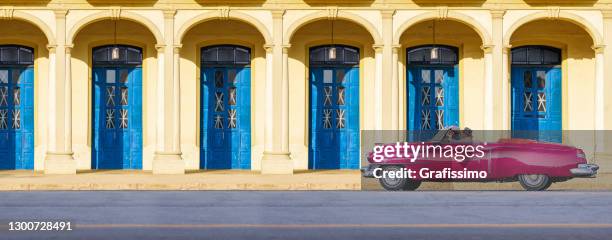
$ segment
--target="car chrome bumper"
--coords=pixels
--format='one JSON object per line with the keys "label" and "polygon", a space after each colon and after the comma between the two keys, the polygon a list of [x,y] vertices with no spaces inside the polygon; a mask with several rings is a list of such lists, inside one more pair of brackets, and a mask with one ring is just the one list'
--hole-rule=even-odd
{"label": "car chrome bumper", "polygon": [[578,164],[578,166],[579,167],[570,169],[571,174],[575,177],[595,177],[599,168],[599,166],[595,164]]}
{"label": "car chrome bumper", "polygon": [[374,174],[373,173],[374,169],[375,169],[380,166],[379,165],[373,164],[369,164],[368,166],[361,168],[361,173],[363,177],[368,178],[374,178]]}

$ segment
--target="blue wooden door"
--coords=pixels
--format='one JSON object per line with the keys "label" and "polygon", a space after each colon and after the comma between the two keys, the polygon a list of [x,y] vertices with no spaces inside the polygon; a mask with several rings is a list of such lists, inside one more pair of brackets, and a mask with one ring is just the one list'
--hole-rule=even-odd
{"label": "blue wooden door", "polygon": [[250,67],[226,65],[228,66],[213,66],[209,67],[203,66],[201,73],[201,130],[200,134],[201,150],[200,168],[205,169],[251,169],[251,116],[250,81],[251,71]]}
{"label": "blue wooden door", "polygon": [[426,140],[434,135],[437,130],[450,126],[459,126],[459,91],[458,87],[457,66],[439,65],[409,65],[407,69],[408,83],[408,130],[412,130],[419,134],[419,140]]}
{"label": "blue wooden door", "polygon": [[4,66],[0,65],[0,169],[33,169],[34,161],[34,113],[33,109],[34,97],[33,93],[34,73],[32,66]]}
{"label": "blue wooden door", "polygon": [[106,66],[98,67],[94,66],[93,71],[94,90],[93,107],[93,134],[92,169],[142,169],[142,68],[138,66]]}
{"label": "blue wooden door", "polygon": [[561,142],[562,117],[561,104],[562,95],[561,88],[561,68],[557,66],[513,66],[511,71],[512,87],[512,128],[514,137],[527,138],[544,141],[557,142]]}
{"label": "blue wooden door", "polygon": [[360,151],[359,98],[359,68],[352,66],[322,66],[310,68],[310,129],[309,162],[309,169],[354,169],[359,168]]}

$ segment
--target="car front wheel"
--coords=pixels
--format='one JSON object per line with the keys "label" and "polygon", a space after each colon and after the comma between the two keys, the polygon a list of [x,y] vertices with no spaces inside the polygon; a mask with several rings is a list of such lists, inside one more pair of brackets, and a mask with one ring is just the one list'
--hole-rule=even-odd
{"label": "car front wheel", "polygon": [[542,191],[547,189],[552,183],[551,179],[546,175],[538,174],[531,174],[527,175],[519,175],[518,178],[521,185],[525,190],[530,191]]}
{"label": "car front wheel", "polygon": [[[406,190],[411,191],[415,190],[420,186],[421,182],[407,178],[386,178],[384,177],[379,179],[379,181],[381,185],[385,190],[392,191],[399,191]],[[401,170],[401,166],[387,166],[383,168],[386,171],[396,171]]]}

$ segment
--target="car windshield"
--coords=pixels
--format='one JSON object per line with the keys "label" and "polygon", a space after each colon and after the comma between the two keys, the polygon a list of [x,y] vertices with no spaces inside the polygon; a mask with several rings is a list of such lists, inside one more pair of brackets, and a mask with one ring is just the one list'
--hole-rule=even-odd
{"label": "car windshield", "polygon": [[456,127],[450,127],[438,131],[430,140],[433,143],[472,143],[472,132],[468,127],[463,130]]}
{"label": "car windshield", "polygon": [[449,130],[450,129],[442,129],[435,134],[430,141],[434,143],[438,143],[442,141],[446,136]]}

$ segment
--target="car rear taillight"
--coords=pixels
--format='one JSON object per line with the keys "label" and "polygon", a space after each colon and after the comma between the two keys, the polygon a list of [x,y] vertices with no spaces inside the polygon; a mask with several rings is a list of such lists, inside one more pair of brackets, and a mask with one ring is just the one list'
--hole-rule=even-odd
{"label": "car rear taillight", "polygon": [[586,156],[584,152],[580,149],[578,149],[576,155],[577,159],[578,158],[586,159]]}

